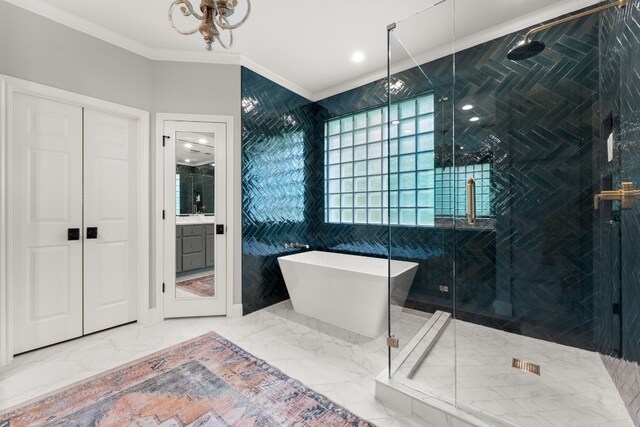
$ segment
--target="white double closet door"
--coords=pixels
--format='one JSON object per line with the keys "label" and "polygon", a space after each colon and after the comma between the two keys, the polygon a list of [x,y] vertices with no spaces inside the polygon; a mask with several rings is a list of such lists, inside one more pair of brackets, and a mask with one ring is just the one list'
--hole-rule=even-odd
{"label": "white double closet door", "polygon": [[11,177],[13,240],[13,329],[14,355],[136,320],[136,209],[135,178],[137,133],[135,120],[29,95],[16,93],[13,100],[11,149],[12,153]]}

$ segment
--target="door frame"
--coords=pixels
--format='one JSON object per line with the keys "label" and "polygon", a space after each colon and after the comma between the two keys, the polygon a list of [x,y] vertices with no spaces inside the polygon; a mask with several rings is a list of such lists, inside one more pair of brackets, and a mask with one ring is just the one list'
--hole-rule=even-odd
{"label": "door frame", "polygon": [[242,317],[242,304],[234,304],[234,234],[236,223],[233,209],[234,191],[233,179],[235,166],[233,160],[234,144],[234,120],[232,115],[211,115],[172,113],[157,113],[155,118],[156,128],[156,140],[154,154],[154,161],[155,169],[153,175],[155,185],[153,191],[155,198],[153,205],[155,210],[158,214],[153,216],[151,227],[157,240],[153,246],[153,255],[155,266],[154,272],[155,278],[155,295],[151,297],[155,302],[153,312],[153,320],[164,320],[164,298],[161,285],[166,282],[163,262],[167,240],[165,236],[162,212],[165,208],[164,203],[164,168],[163,135],[166,122],[188,122],[223,123],[227,125],[226,158],[226,174],[227,181],[226,202],[226,255],[226,317]]}
{"label": "door frame", "polygon": [[136,190],[139,195],[137,209],[137,238],[139,243],[136,255],[137,270],[137,320],[142,323],[150,321],[149,298],[149,237],[149,158],[149,138],[150,120],[148,112],[138,109],[5,75],[0,75],[0,367],[9,364],[13,358],[13,290],[11,284],[13,280],[13,255],[11,249],[13,245],[12,216],[10,208],[13,198],[11,187],[13,177],[12,129],[13,97],[15,93],[25,94],[81,107],[118,115],[135,120],[137,129],[137,186]]}

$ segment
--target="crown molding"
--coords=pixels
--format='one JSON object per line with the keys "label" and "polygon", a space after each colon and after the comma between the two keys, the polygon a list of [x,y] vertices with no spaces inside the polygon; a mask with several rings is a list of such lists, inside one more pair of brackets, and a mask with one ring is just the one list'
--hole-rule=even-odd
{"label": "crown molding", "polygon": [[160,49],[156,49],[125,36],[119,34],[93,22],[63,10],[43,0],[3,0],[6,2],[48,19],[116,46],[153,61],[186,62],[244,66],[264,76],[286,88],[310,100],[313,98],[313,93],[277,74],[260,64],[238,53],[220,52],[213,53],[202,51],[191,51]]}
{"label": "crown molding", "polygon": [[[452,54],[509,34],[514,33],[571,12],[600,3],[600,0],[575,0],[568,2],[563,2],[506,22],[470,36],[459,39],[447,44],[436,47],[408,59],[392,64],[394,73],[406,70]],[[318,101],[381,79],[386,77],[386,67],[376,71],[322,90],[314,94],[313,101]]]}
{"label": "crown molding", "polygon": [[[387,76],[387,72],[386,67],[351,80],[346,81],[339,84],[319,91],[313,94],[312,101],[316,102],[330,97],[356,88],[374,82]],[[412,68],[409,66],[403,69]]]}
{"label": "crown molding", "polygon": [[157,61],[183,62],[228,65],[241,65],[242,56],[238,53],[226,52],[217,52],[214,54],[210,52],[202,51],[170,50],[166,49],[151,49],[149,59]]}
{"label": "crown molding", "polygon": [[209,52],[152,49],[150,59],[154,61],[186,62],[225,65],[234,65],[243,66],[282,86],[291,91],[309,100],[313,100],[314,94],[280,75],[273,72],[264,66],[242,55],[235,53],[220,53],[216,52],[214,56]]}
{"label": "crown molding", "polygon": [[315,101],[315,97],[313,92],[309,91],[285,78],[280,75],[273,72],[267,68],[252,60],[242,55],[241,64],[242,65],[278,84],[311,101]]}
{"label": "crown molding", "polygon": [[[128,37],[119,34],[100,25],[63,10],[43,0],[0,0],[21,8],[146,58],[155,61],[187,62],[244,66],[305,98],[315,102],[375,81],[386,76],[386,67],[351,80],[346,81],[314,93],[270,70],[266,67],[238,53],[216,52],[213,56],[210,52],[155,49]],[[536,12],[531,13],[467,37],[455,41],[455,49],[452,43],[434,48],[417,56],[413,59],[393,64],[394,71],[401,71],[445,56],[520,30],[571,12],[601,2],[598,0],[574,0],[559,3]]]}
{"label": "crown molding", "polygon": [[152,56],[152,50],[149,46],[117,33],[93,22],[63,10],[43,0],[3,0],[6,2],[53,21],[65,26],[86,34],[144,57],[149,58]]}

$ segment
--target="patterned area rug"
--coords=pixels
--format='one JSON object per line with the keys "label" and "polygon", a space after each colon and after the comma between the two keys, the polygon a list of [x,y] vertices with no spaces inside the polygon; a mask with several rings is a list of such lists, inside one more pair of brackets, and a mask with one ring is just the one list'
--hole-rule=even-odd
{"label": "patterned area rug", "polygon": [[167,427],[192,426],[373,426],[337,404],[318,394],[261,360],[253,356],[215,333],[210,333],[86,380],[0,415],[0,427],[37,426],[163,426]]}
{"label": "patterned area rug", "polygon": [[177,288],[192,294],[203,297],[215,297],[215,275],[207,275],[199,278],[177,282],[176,285]]}

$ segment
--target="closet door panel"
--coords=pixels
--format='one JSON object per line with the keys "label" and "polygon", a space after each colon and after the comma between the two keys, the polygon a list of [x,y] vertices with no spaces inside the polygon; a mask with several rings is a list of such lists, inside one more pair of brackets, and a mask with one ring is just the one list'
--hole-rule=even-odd
{"label": "closet door panel", "polygon": [[22,94],[16,93],[13,100],[12,121],[12,171],[11,188],[13,204],[11,208],[13,228],[13,258],[12,269],[14,297],[14,350],[15,354],[74,338],[82,335],[82,239],[70,240],[69,229],[82,229],[82,108]]}
{"label": "closet door panel", "polygon": [[[135,258],[137,251],[135,237],[136,203],[134,190],[135,180],[136,127],[133,120],[109,114],[85,109],[85,197],[84,214],[86,227],[84,277],[85,334],[124,324],[136,320],[136,265]],[[97,229],[95,237],[90,234],[91,228]]]}

